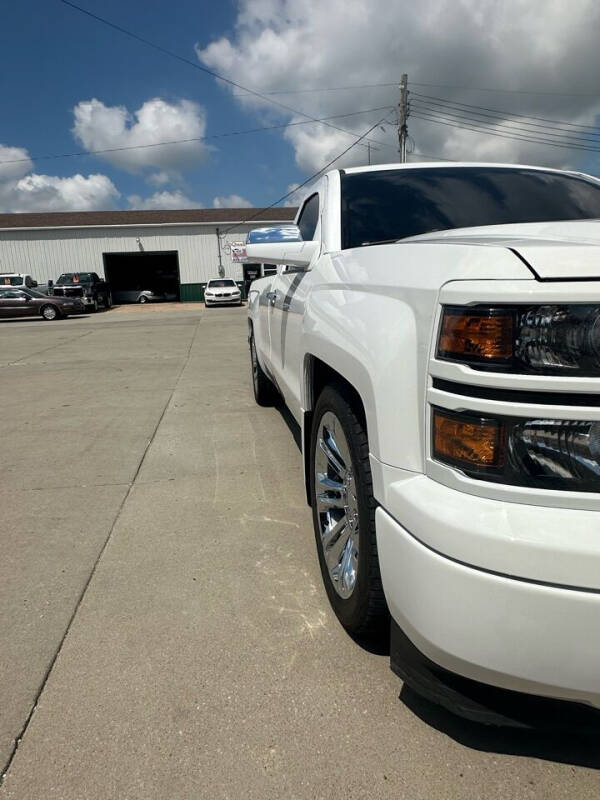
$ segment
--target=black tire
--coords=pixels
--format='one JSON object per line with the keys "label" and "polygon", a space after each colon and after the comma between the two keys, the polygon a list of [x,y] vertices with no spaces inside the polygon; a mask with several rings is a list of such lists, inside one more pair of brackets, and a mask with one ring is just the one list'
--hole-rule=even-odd
{"label": "black tire", "polygon": [[251,330],[250,337],[250,349],[251,371],[254,395],[256,403],[261,406],[271,406],[275,405],[279,398],[279,396],[275,386],[265,373],[259,363],[256,351],[253,332]]}
{"label": "black tire", "polygon": [[105,301],[104,306],[105,304],[105,309],[109,310],[108,309],[112,308],[113,303],[112,299],[112,295],[109,291],[105,297]]}
{"label": "black tire", "polygon": [[93,303],[92,305],[88,307],[90,312],[96,313],[98,310],[99,306],[97,298],[94,298]]}
{"label": "black tire", "polygon": [[53,321],[60,318],[62,316],[56,306],[52,304],[48,304],[40,307],[40,314],[42,318],[46,321]]}
{"label": "black tire", "polygon": [[[376,543],[375,520],[376,501],[373,496],[372,479],[369,458],[369,445],[362,415],[355,407],[356,402],[349,391],[342,384],[327,386],[318,398],[313,415],[310,444],[310,469],[309,476],[313,523],[321,573],[327,594],[333,609],[343,627],[352,635],[358,637],[377,638],[389,632],[389,614],[383,591]],[[315,456],[320,436],[320,428],[324,415],[331,411],[340,423],[348,445],[355,488],[358,513],[358,554],[355,585],[349,597],[343,598],[336,589],[326,561],[321,538],[321,525],[320,512],[317,502],[315,479]]]}

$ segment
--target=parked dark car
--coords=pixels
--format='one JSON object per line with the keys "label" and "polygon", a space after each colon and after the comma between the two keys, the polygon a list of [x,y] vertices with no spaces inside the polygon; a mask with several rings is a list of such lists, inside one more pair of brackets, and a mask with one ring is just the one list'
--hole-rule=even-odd
{"label": "parked dark car", "polygon": [[39,316],[48,321],[66,317],[70,314],[83,312],[85,308],[80,298],[51,297],[32,289],[12,287],[8,288],[0,287],[0,318],[11,317]]}
{"label": "parked dark car", "polygon": [[109,284],[93,272],[81,272],[77,273],[62,273],[52,288],[52,296],[61,297],[79,298],[88,311],[97,311],[100,304],[109,309],[112,305],[112,295]]}

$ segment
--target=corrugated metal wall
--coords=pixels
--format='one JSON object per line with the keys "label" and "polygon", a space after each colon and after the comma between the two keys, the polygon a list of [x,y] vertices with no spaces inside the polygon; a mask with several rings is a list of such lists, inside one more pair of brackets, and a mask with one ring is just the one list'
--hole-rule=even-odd
{"label": "corrugated metal wall", "polygon": [[[218,257],[216,227],[207,225],[169,226],[26,230],[0,231],[0,271],[11,271],[29,273],[40,283],[47,283],[48,279],[56,280],[62,272],[93,271],[104,276],[102,253],[153,251],[178,251],[181,284],[199,284],[218,276]],[[222,259],[226,276],[239,280],[243,279],[242,264],[232,263],[231,256],[222,248]],[[238,225],[226,234],[224,242],[245,241],[247,232],[256,225]]]}

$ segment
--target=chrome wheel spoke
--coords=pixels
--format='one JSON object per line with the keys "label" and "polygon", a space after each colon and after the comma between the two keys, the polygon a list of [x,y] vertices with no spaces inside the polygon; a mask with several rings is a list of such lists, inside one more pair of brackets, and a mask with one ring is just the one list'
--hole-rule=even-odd
{"label": "chrome wheel spoke", "polygon": [[342,480],[343,480],[346,474],[346,469],[334,439],[329,433],[328,439],[321,438],[319,442],[319,447],[325,455],[329,465]]}
{"label": "chrome wheel spoke", "polygon": [[345,505],[345,500],[341,493],[336,494],[333,492],[322,492],[317,495],[317,500],[320,506],[324,509],[344,509]]}
{"label": "chrome wheel spoke", "polygon": [[350,590],[354,585],[356,578],[356,569],[357,563],[355,545],[353,538],[349,536],[341,558],[339,570],[340,582],[343,589]]}
{"label": "chrome wheel spoke", "polygon": [[350,536],[349,529],[345,526],[344,526],[341,533],[333,544],[329,548],[325,548],[324,552],[326,561],[333,576],[339,573],[341,564]]}
{"label": "chrome wheel spoke", "polygon": [[327,551],[340,537],[346,526],[347,521],[344,515],[340,520],[331,522],[333,523],[321,533],[321,539],[324,550]]}
{"label": "chrome wheel spoke", "polygon": [[331,478],[325,473],[317,473],[316,477],[317,483],[327,491],[336,491],[341,492],[344,490],[344,486],[342,482]]}

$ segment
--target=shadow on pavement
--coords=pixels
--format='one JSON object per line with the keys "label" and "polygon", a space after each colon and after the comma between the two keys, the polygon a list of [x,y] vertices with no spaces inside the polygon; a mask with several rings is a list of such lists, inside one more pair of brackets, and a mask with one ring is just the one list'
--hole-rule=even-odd
{"label": "shadow on pavement", "polygon": [[541,709],[539,718],[530,720],[535,727],[530,729],[487,726],[464,719],[431,702],[404,685],[400,694],[400,700],[417,716],[427,724],[465,746],[477,750],[508,755],[523,756],[596,769],[600,769],[600,712],[573,704],[565,704],[566,724],[562,728],[560,720],[554,719],[551,730],[547,730],[549,720]]}
{"label": "shadow on pavement", "polygon": [[284,404],[282,399],[281,402],[277,404],[276,408],[282,417],[286,425],[290,431],[297,446],[300,451],[302,450],[301,433],[300,427],[285,404]]}
{"label": "shadow on pavement", "polygon": [[30,323],[34,322],[43,323],[50,325],[54,322],[63,322],[75,319],[85,319],[89,318],[89,314],[81,313],[83,314],[72,314],[66,317],[50,321],[43,320],[41,316],[37,315],[18,317],[14,317],[0,318],[0,325],[20,323]]}

